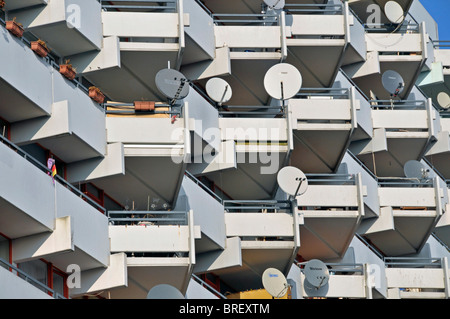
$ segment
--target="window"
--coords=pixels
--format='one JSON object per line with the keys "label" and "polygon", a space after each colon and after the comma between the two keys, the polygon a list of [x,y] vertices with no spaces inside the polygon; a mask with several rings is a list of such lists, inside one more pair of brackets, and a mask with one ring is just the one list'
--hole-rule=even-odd
{"label": "window", "polygon": [[10,124],[6,121],[0,117],[0,135],[1,135],[6,138],[10,140]]}
{"label": "window", "polygon": [[[12,247],[11,240],[7,237],[4,235],[0,233],[0,259],[1,259],[11,264],[12,262]],[[4,268],[8,268],[2,263],[0,263],[0,265]]]}

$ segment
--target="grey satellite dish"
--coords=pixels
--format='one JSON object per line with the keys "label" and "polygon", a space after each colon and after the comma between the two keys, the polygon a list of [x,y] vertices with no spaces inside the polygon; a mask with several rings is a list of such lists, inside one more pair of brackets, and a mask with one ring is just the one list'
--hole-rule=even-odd
{"label": "grey satellite dish", "polygon": [[273,268],[269,268],[264,271],[262,277],[262,281],[263,285],[266,290],[272,297],[277,298],[281,298],[285,296],[288,290],[288,286],[287,281],[284,275],[277,269]]}
{"label": "grey satellite dish", "polygon": [[159,284],[161,285],[154,286],[149,292],[147,296],[147,299],[185,299],[185,298],[179,290],[172,286],[167,284]]}
{"label": "grey satellite dish", "polygon": [[227,102],[231,99],[232,95],[232,90],[230,85],[224,80],[220,78],[211,78],[206,84],[206,91],[209,97],[220,105]]}
{"label": "grey satellite dish", "polygon": [[190,85],[189,87],[189,82],[184,75],[177,71],[172,69],[164,69],[159,71],[156,75],[155,79],[157,88],[164,96],[173,101],[184,99],[189,93]]}
{"label": "grey satellite dish", "polygon": [[327,267],[321,260],[314,259],[305,264],[304,270],[304,274],[307,281],[314,287],[318,289],[324,286],[328,283],[329,277],[329,272]]}
{"label": "grey satellite dish", "polygon": [[403,90],[405,86],[405,85],[404,81],[400,74],[395,71],[391,70],[390,70],[383,72],[382,79],[382,83],[385,90],[391,94],[391,96],[395,97],[399,95]]}
{"label": "grey satellite dish", "polygon": [[294,197],[304,194],[308,188],[308,181],[305,174],[297,168],[289,166],[282,168],[279,172],[277,176],[277,180],[278,184],[283,191],[287,194]]}
{"label": "grey satellite dish", "polygon": [[450,96],[445,92],[441,92],[437,95],[437,99],[439,106],[443,109],[449,109],[450,107]]}
{"label": "grey satellite dish", "polygon": [[418,161],[414,160],[409,160],[411,161],[406,162],[404,166],[404,173],[407,178],[416,179],[420,181],[426,180],[428,179],[429,171],[423,164]]}
{"label": "grey satellite dish", "polygon": [[271,97],[275,99],[282,100],[289,99],[295,96],[299,91],[302,85],[302,77],[298,69],[293,66],[293,65],[285,63],[279,63],[270,68],[266,74],[264,80],[264,86],[267,92]]}
{"label": "grey satellite dish", "polygon": [[391,23],[396,24],[400,24],[403,22],[404,18],[404,11],[402,7],[395,1],[389,1],[385,4],[384,9],[384,11],[387,18]]}
{"label": "grey satellite dish", "polygon": [[283,9],[285,5],[285,0],[264,0],[264,2],[268,7],[276,10]]}

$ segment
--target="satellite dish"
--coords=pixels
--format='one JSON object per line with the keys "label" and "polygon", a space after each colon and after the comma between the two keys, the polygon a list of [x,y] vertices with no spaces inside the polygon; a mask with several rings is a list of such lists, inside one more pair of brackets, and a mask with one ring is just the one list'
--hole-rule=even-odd
{"label": "satellite dish", "polygon": [[423,164],[418,161],[414,160],[409,160],[411,161],[406,162],[404,166],[404,173],[407,178],[416,179],[420,181],[422,181],[428,179],[429,171]]}
{"label": "satellite dish", "polygon": [[306,176],[302,171],[295,167],[288,166],[283,168],[278,172],[277,179],[278,184],[283,191],[287,194],[291,196],[296,197],[303,194],[307,191],[308,187],[308,182]]}
{"label": "satellite dish", "polygon": [[397,97],[403,90],[405,86],[405,85],[404,81],[400,74],[395,71],[391,70],[390,70],[383,72],[382,79],[382,83],[385,90],[389,92],[393,97]]}
{"label": "satellite dish", "polygon": [[227,102],[231,99],[232,95],[232,90],[230,85],[224,80],[220,78],[211,78],[206,84],[206,91],[209,97],[220,105]]}
{"label": "satellite dish", "polygon": [[314,259],[307,262],[304,268],[304,273],[305,277],[309,284],[318,289],[324,286],[328,283],[329,277],[329,272],[327,267],[321,260]]}
{"label": "satellite dish", "polygon": [[283,63],[279,63],[270,68],[266,74],[264,80],[264,86],[267,92],[271,97],[275,99],[282,100],[289,99],[295,96],[299,91],[302,85],[302,77],[298,69],[291,64]]}
{"label": "satellite dish", "polygon": [[450,107],[450,96],[445,92],[440,92],[437,96],[437,100],[440,107],[444,109],[449,109]]}
{"label": "satellite dish", "polygon": [[161,285],[154,286],[149,292],[147,296],[147,299],[185,299],[185,298],[179,290],[172,286],[167,284],[159,284]]}
{"label": "satellite dish", "polygon": [[171,69],[161,69],[156,75],[155,79],[158,90],[165,96],[173,101],[184,99],[189,93],[190,87],[188,81],[183,74],[175,70]]}
{"label": "satellite dish", "polygon": [[387,18],[391,23],[396,24],[400,24],[403,22],[404,18],[404,11],[402,7],[395,1],[389,1],[385,4],[384,9],[384,11]]}
{"label": "satellite dish", "polygon": [[287,281],[284,275],[277,269],[273,268],[269,268],[264,271],[262,277],[262,281],[263,285],[266,290],[272,297],[277,298],[281,298],[285,296],[288,290],[288,286]]}
{"label": "satellite dish", "polygon": [[283,9],[285,5],[285,0],[264,0],[264,2],[268,7],[276,10]]}

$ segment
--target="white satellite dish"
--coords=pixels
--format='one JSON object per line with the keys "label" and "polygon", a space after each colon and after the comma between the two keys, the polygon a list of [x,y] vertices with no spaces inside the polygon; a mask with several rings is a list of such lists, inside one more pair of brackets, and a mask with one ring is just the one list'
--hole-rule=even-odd
{"label": "white satellite dish", "polygon": [[279,63],[270,68],[267,72],[264,79],[264,86],[267,92],[272,98],[280,100],[284,100],[289,99],[293,97],[298,93],[301,88],[302,84],[302,77],[298,69],[292,65],[287,63]]}
{"label": "white satellite dish", "polygon": [[206,91],[209,97],[214,101],[221,105],[224,103],[226,103],[231,99],[232,95],[232,90],[230,85],[224,80],[216,77],[217,78],[211,78],[206,84]]}
{"label": "white satellite dish", "polygon": [[450,96],[445,92],[441,92],[437,95],[437,99],[439,106],[443,109],[449,109],[450,107]]}
{"label": "white satellite dish", "polygon": [[283,9],[285,5],[285,0],[264,0],[264,2],[268,7],[276,10]]}
{"label": "white satellite dish", "polygon": [[185,298],[180,291],[176,288],[170,285],[166,284],[159,284],[161,285],[154,286],[149,292],[147,296],[147,299],[185,299]]}
{"label": "white satellite dish", "polygon": [[386,91],[390,93],[392,95],[391,96],[395,97],[402,93],[403,90],[405,86],[404,80],[398,72],[392,70],[388,70],[383,73],[382,78],[382,84]]}
{"label": "white satellite dish", "polygon": [[304,274],[307,281],[314,287],[318,289],[324,286],[328,283],[329,277],[329,272],[327,266],[321,260],[313,259],[306,263],[304,267]]}
{"label": "white satellite dish", "polygon": [[403,22],[404,18],[404,11],[402,7],[395,1],[389,1],[385,4],[384,9],[384,11],[387,18],[391,23],[396,24],[400,24]]}
{"label": "white satellite dish", "polygon": [[283,191],[287,194],[291,196],[296,197],[303,194],[307,191],[308,187],[308,181],[305,174],[299,169],[291,166],[288,166],[283,168],[278,172],[277,179],[278,184]]}
{"label": "white satellite dish", "polygon": [[155,79],[156,85],[158,89],[164,96],[173,101],[184,99],[189,93],[190,85],[189,87],[189,82],[184,75],[177,71],[173,69],[161,69],[156,75]]}
{"label": "white satellite dish", "polygon": [[264,271],[262,277],[262,281],[263,285],[266,290],[272,297],[277,298],[281,298],[285,296],[288,290],[288,286],[287,281],[284,275],[277,269],[273,268],[269,268]]}
{"label": "white satellite dish", "polygon": [[404,166],[404,173],[407,178],[416,179],[420,181],[427,180],[429,175],[429,169],[425,168],[427,167],[418,161],[414,160],[409,160],[411,161],[406,162]]}

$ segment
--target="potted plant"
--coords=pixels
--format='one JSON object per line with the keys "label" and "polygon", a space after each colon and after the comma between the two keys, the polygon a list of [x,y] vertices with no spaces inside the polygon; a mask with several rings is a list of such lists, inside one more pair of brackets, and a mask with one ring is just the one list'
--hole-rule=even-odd
{"label": "potted plant", "polygon": [[24,32],[23,25],[20,23],[16,22],[16,17],[13,18],[15,19],[8,21],[6,21],[6,29],[11,32],[11,33],[17,37],[21,38],[22,37]]}
{"label": "potted plant", "polygon": [[70,80],[71,80],[75,79],[76,75],[76,71],[74,67],[70,64],[70,60],[66,60],[65,63],[65,64],[60,65],[60,73]]}
{"label": "potted plant", "polygon": [[42,57],[46,57],[48,54],[49,50],[45,42],[39,39],[40,40],[31,42],[31,49],[38,55]]}
{"label": "potted plant", "polygon": [[104,102],[105,98],[104,94],[100,91],[100,89],[94,86],[93,86],[89,88],[89,97],[90,97],[95,101],[100,104],[101,104]]}
{"label": "potted plant", "polygon": [[155,110],[155,102],[151,101],[135,101],[134,103],[135,111],[138,112],[150,112]]}

